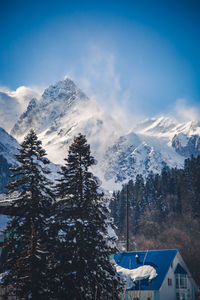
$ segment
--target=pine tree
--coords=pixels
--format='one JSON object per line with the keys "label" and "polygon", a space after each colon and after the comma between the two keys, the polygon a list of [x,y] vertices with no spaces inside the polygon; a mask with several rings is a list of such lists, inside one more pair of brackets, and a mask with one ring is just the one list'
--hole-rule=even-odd
{"label": "pine tree", "polygon": [[154,201],[155,201],[156,193],[154,182],[154,176],[151,172],[146,179],[145,192],[145,198],[147,199],[148,209],[150,209],[151,211]]}
{"label": "pine tree", "polygon": [[3,267],[4,271],[3,284],[10,287],[17,295],[21,299],[31,299],[35,300],[44,299],[50,299],[49,294],[48,278],[47,273],[50,253],[48,231],[48,215],[53,201],[53,194],[50,188],[50,183],[46,176],[49,172],[46,166],[49,162],[39,140],[32,129],[22,143],[19,152],[16,156],[18,163],[17,167],[11,169],[13,181],[9,183],[7,187],[10,193],[17,191],[19,192],[19,199],[14,202],[12,209],[17,211],[17,215],[12,218],[5,231],[7,238],[3,250],[6,255],[6,260]]}
{"label": "pine tree", "polygon": [[87,143],[85,136],[79,134],[74,140],[69,149],[69,157],[65,159],[66,163],[62,168],[57,188],[58,197],[60,197],[57,221],[59,225],[58,239],[60,240],[60,252],[59,263],[57,266],[57,271],[60,287],[60,299],[110,299],[112,294],[113,299],[118,299],[119,292],[118,285],[118,277],[114,268],[110,260],[110,255],[116,251],[113,247],[113,238],[109,237],[107,230],[109,223],[107,219],[108,208],[104,205],[102,195],[99,191],[99,182],[97,178],[93,176],[89,169],[96,162],[90,153],[90,147]]}
{"label": "pine tree", "polygon": [[1,154],[0,156],[0,193],[4,193],[6,192],[6,188],[5,187],[9,182],[10,181],[9,178],[10,173],[9,169],[11,166],[7,161]]}
{"label": "pine tree", "polygon": [[117,227],[118,226],[120,222],[119,221],[119,206],[120,192],[118,191],[114,191],[113,194],[113,196],[110,202],[109,209],[110,207],[110,214],[112,217],[114,221],[114,223]]}
{"label": "pine tree", "polygon": [[130,204],[130,206],[129,211],[130,209],[129,216],[130,214],[129,218],[130,226],[129,231],[131,228],[131,230],[134,236],[135,235],[139,229],[139,218],[141,217],[140,215],[139,202],[136,196],[135,187],[135,185],[133,181],[131,179],[128,184],[128,192]]}
{"label": "pine tree", "polygon": [[119,221],[117,225],[118,227],[118,231],[125,239],[126,225],[126,186],[124,185],[119,195],[118,208],[118,217]]}
{"label": "pine tree", "polygon": [[135,197],[137,200],[139,208],[139,216],[140,218],[140,214],[141,216],[144,210],[146,205],[145,192],[144,184],[144,180],[141,174],[138,174],[136,177],[134,189],[135,195]]}

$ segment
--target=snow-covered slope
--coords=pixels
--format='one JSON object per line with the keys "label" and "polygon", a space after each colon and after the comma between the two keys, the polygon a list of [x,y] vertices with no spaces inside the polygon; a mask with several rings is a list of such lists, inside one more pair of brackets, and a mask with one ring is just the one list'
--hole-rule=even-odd
{"label": "snow-covered slope", "polygon": [[116,182],[126,181],[131,178],[135,178],[137,174],[141,174],[147,176],[151,171],[155,174],[160,172],[165,166],[182,168],[185,158],[176,152],[175,149],[168,144],[168,139],[155,136],[148,135],[142,134],[136,134],[132,132],[129,134],[119,138],[112,146],[107,149],[104,160],[104,166],[105,179],[111,182],[114,180]]}
{"label": "snow-covered slope", "polygon": [[154,173],[160,173],[161,169],[166,166],[173,167],[182,168],[184,163],[185,158],[200,154],[200,123],[198,122],[179,123],[174,119],[167,117],[160,117],[147,119],[137,125],[126,135],[122,136],[116,140],[114,144],[109,147],[105,153],[103,164],[103,173],[107,184],[113,185],[119,182],[123,182],[136,177],[137,173],[146,176],[151,172]]}
{"label": "snow-covered slope", "polygon": [[102,149],[106,147],[106,143],[114,140],[120,130],[120,126],[108,115],[105,113],[91,100],[69,79],[65,79],[54,84],[48,87],[44,92],[41,99],[32,99],[26,111],[22,114],[20,118],[13,128],[11,132],[20,142],[26,133],[32,128],[36,130],[38,137],[42,140],[43,145],[47,152],[50,160],[55,163],[63,163],[63,159],[67,154],[68,147],[74,136],[80,132],[86,134],[88,141],[91,145],[94,155],[101,157]]}
{"label": "snow-covered slope", "polygon": [[[17,137],[20,138],[26,134],[30,128],[34,128],[38,133],[47,130],[49,131],[56,128],[49,128],[55,120],[62,116],[63,113],[67,111],[69,112],[73,106],[74,102],[86,102],[88,99],[75,85],[72,81],[67,79],[59,82],[47,88],[40,99],[33,98],[30,102],[26,111],[21,115],[19,120],[14,126],[11,133]],[[58,124],[54,124],[58,129]]]}
{"label": "snow-covered slope", "polygon": [[109,189],[117,187],[130,178],[134,178],[138,174],[148,175],[148,172],[159,173],[164,166],[175,167],[182,168],[185,158],[194,155],[200,154],[200,124],[197,122],[179,123],[174,119],[167,117],[152,118],[147,119],[135,126],[128,132],[123,131],[120,125],[114,121],[112,117],[103,111],[95,102],[91,100],[69,79],[65,79],[52,85],[47,88],[39,99],[33,98],[30,102],[26,110],[16,123],[11,132],[20,142],[31,127],[34,128],[41,139],[51,161],[55,163],[62,163],[67,154],[68,147],[74,136],[80,132],[85,134],[91,146],[92,153],[98,161],[98,165],[94,169],[95,174],[102,180],[103,186]]}
{"label": "snow-covered slope", "polygon": [[10,135],[2,128],[0,128],[0,155],[4,157],[7,161],[8,163],[13,165],[16,164],[16,160],[14,155],[17,154],[17,150],[19,147],[19,145],[16,139],[15,139]]}
{"label": "snow-covered slope", "polygon": [[145,120],[133,127],[133,131],[141,134],[159,137],[166,137],[170,139],[171,139],[175,136],[174,135],[182,133],[188,136],[196,135],[200,135],[200,122],[195,121],[191,121],[184,123],[180,123],[176,120],[172,118],[161,116],[163,117],[154,118],[150,118]]}
{"label": "snow-covered slope", "polygon": [[9,167],[16,165],[16,160],[14,154],[16,154],[19,147],[19,145],[15,139],[11,136],[2,128],[0,128],[0,193],[5,192],[5,186],[8,184],[9,180]]}
{"label": "snow-covered slope", "polygon": [[192,155],[196,155],[200,154],[200,122],[195,121],[191,121],[186,123],[179,123],[174,119],[167,117],[161,117],[159,118],[154,118],[148,119],[141,123],[136,126],[133,130],[139,134],[147,136],[156,137],[166,141],[169,146],[174,148],[176,152],[185,157],[189,157]]}

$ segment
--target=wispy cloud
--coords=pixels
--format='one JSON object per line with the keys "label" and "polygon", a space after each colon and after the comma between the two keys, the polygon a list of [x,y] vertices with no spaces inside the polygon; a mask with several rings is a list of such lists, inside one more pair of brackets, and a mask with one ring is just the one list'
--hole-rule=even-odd
{"label": "wispy cloud", "polygon": [[39,99],[41,95],[42,91],[37,87],[32,87],[20,86],[20,87],[15,90],[17,91],[11,91],[7,93],[10,97],[16,98],[21,107],[21,109],[23,112],[26,108],[29,102],[32,98],[36,98]]}
{"label": "wispy cloud", "polygon": [[83,74],[80,74],[79,81],[81,86],[89,93],[97,95],[102,98],[101,101],[106,103],[107,102],[116,101],[121,89],[120,84],[120,77],[116,70],[115,65],[115,54],[111,53],[105,51],[99,47],[93,45],[90,46],[86,56],[81,59]]}
{"label": "wispy cloud", "polygon": [[188,103],[186,99],[178,99],[176,102],[174,109],[174,115],[178,120],[183,121],[195,121],[199,120],[200,114],[200,106],[194,106]]}
{"label": "wispy cloud", "polygon": [[138,111],[134,113],[130,111],[129,106],[130,102],[136,102],[130,90],[122,88],[120,75],[117,70],[116,63],[117,59],[115,53],[109,52],[95,45],[90,45],[87,50],[87,54],[83,53],[83,57],[81,59],[81,65],[79,70],[71,72],[72,77],[75,81],[81,88],[92,100],[97,102],[100,107],[105,111],[112,114],[112,117],[118,121],[123,127],[128,128],[133,126],[133,124],[142,118]]}
{"label": "wispy cloud", "polygon": [[22,86],[13,91],[10,90],[6,87],[0,87],[0,127],[2,127],[8,131],[9,132],[19,117],[25,110],[29,102],[32,98],[39,98],[41,93],[40,89],[36,87],[28,87]]}

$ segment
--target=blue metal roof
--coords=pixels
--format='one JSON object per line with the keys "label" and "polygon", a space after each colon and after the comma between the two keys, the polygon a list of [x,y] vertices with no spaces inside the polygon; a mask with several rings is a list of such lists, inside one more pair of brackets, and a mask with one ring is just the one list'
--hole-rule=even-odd
{"label": "blue metal roof", "polygon": [[[136,283],[133,289],[138,290],[159,290],[168,271],[178,251],[177,249],[172,249],[168,250],[152,250],[144,251],[124,252],[118,253],[114,255],[115,263],[124,268],[130,269],[134,269],[144,265],[149,265],[155,268],[158,275],[150,281],[148,279],[144,279],[140,281],[136,281]],[[139,264],[137,264],[136,253],[139,257]]]}

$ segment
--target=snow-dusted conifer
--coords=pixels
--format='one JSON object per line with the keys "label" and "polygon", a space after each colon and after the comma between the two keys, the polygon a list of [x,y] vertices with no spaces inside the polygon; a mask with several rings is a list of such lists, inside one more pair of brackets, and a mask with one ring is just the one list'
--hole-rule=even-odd
{"label": "snow-dusted conifer", "polygon": [[61,280],[60,290],[62,293],[61,299],[118,299],[119,291],[119,282],[115,269],[110,260],[110,256],[116,249],[112,247],[113,243],[113,239],[108,236],[107,230],[109,225],[106,217],[108,210],[104,204],[102,193],[99,192],[99,181],[90,171],[90,167],[96,163],[90,152],[90,147],[87,143],[85,136],[80,133],[74,140],[69,149],[69,157],[65,159],[66,163],[62,168],[61,174],[57,187],[57,191],[58,195],[61,199],[57,219],[60,229],[58,233],[60,244],[59,276]]}
{"label": "snow-dusted conifer", "polygon": [[48,226],[48,214],[54,198],[50,186],[51,184],[46,176],[50,171],[45,167],[49,162],[45,156],[46,154],[34,131],[31,130],[22,143],[19,152],[16,156],[18,163],[17,167],[11,169],[13,181],[7,187],[10,193],[17,191],[19,192],[19,199],[13,203],[13,211],[16,210],[16,214],[9,223],[5,231],[7,238],[3,250],[6,256],[6,260],[3,266],[4,271],[3,284],[10,287],[17,295],[21,299],[31,299],[35,300],[46,299],[50,299],[49,295],[48,276],[47,277],[50,251],[49,247]]}

